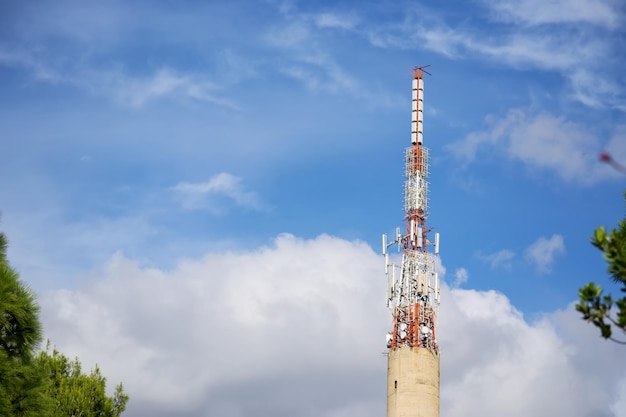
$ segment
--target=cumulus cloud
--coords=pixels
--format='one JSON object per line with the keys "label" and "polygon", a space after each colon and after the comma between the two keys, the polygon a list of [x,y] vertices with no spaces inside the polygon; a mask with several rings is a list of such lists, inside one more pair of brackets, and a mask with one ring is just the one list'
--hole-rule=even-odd
{"label": "cumulus cloud", "polygon": [[[183,262],[173,272],[145,268],[117,253],[98,274],[101,279],[92,287],[75,291],[56,291],[43,299],[44,315],[49,338],[71,356],[77,354],[89,364],[98,362],[112,381],[123,381],[136,405],[129,417],[144,415],[141,410],[151,405],[161,409],[162,416],[189,412],[193,415],[221,415],[220,411],[231,410],[230,415],[296,415],[300,411],[312,415],[343,415],[341,410],[366,408],[377,389],[373,383],[362,394],[347,388],[352,377],[368,379],[383,372],[385,364],[381,354],[388,317],[384,309],[385,279],[371,272],[380,270],[381,259],[365,244],[324,236],[308,241],[282,234],[269,246],[242,253],[209,254],[202,259]],[[259,393],[264,393],[258,409],[251,411]]]}
{"label": "cumulus cloud", "polygon": [[511,265],[511,262],[515,255],[515,254],[512,250],[504,249],[490,254],[484,255],[479,253],[477,256],[480,259],[489,264],[492,269],[500,268],[510,269]]}
{"label": "cumulus cloud", "polygon": [[[574,416],[613,416],[626,411],[619,404],[619,394],[614,384],[626,377],[626,371],[614,368],[623,356],[619,346],[601,341],[596,331],[581,320],[570,305],[566,310],[548,314],[534,322],[527,321],[520,312],[513,307],[504,295],[491,291],[484,292],[458,289],[443,294],[441,329],[439,333],[442,346],[442,416],[522,416],[526,415],[545,416],[563,415]],[[613,412],[608,410],[611,405],[615,406]]]}
{"label": "cumulus cloud", "polygon": [[261,201],[257,194],[247,190],[242,183],[242,179],[229,173],[219,173],[210,178],[207,182],[195,183],[182,182],[171,188],[180,200],[184,208],[189,209],[206,209],[216,214],[222,213],[225,205],[223,198],[235,203],[238,206],[255,210],[265,210],[266,206]]}
{"label": "cumulus cloud", "polygon": [[550,273],[555,256],[565,253],[564,237],[558,234],[554,234],[549,238],[541,237],[527,248],[525,252],[525,258],[536,268],[539,273]]}
{"label": "cumulus cloud", "polygon": [[[503,155],[509,159],[519,161],[532,170],[551,171],[565,181],[588,185],[611,178],[615,178],[619,175],[605,165],[598,163],[598,154],[603,150],[600,139],[589,131],[582,125],[544,112],[537,115],[532,115],[521,109],[514,109],[501,119],[487,117],[488,129],[471,133],[463,139],[449,145],[448,150],[455,156],[468,164],[474,161],[481,150],[487,147],[498,151],[499,155]],[[613,147],[621,154],[626,147],[611,139],[607,145]],[[620,129],[614,136],[623,139]]]}
{"label": "cumulus cloud", "polygon": [[[78,355],[88,368],[98,362],[111,384],[122,380],[131,396],[127,417],[179,415],[188,416],[308,416],[341,417],[351,415],[380,416],[386,407],[384,337],[391,320],[384,308],[385,281],[380,271],[381,259],[369,246],[324,235],[308,240],[282,234],[269,245],[245,252],[210,253],[201,259],[188,259],[169,271],[144,267],[118,253],[107,264],[95,272],[91,285],[80,289],[52,291],[42,298],[44,324],[51,341],[70,356]],[[581,320],[571,307],[530,322],[501,293],[451,289],[443,285],[439,335],[442,352],[442,415],[471,417],[522,416],[618,416],[626,412],[619,383],[626,380],[626,370],[614,364],[623,360],[623,349],[599,339],[596,331]]]}

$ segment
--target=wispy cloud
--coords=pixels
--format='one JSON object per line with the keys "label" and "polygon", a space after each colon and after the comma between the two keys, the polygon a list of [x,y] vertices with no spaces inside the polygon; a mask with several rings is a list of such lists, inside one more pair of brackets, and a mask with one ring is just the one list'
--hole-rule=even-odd
{"label": "wispy cloud", "polygon": [[[522,70],[539,69],[560,73],[568,82],[568,96],[591,107],[611,107],[624,109],[626,105],[626,95],[623,87],[614,83],[615,74],[622,71],[623,63],[615,56],[622,56],[619,38],[606,33],[597,33],[605,28],[614,28],[622,18],[614,6],[609,2],[587,0],[542,2],[538,0],[525,0],[521,2],[508,1],[502,2],[489,2],[490,12],[483,25],[472,25],[453,26],[428,13],[408,13],[406,20],[392,25],[375,26],[364,31],[365,35],[374,46],[403,49],[427,49],[452,59],[474,59],[480,57],[499,65],[503,65]],[[594,23],[602,27],[583,30],[578,26],[567,24],[580,22]],[[550,24],[549,29],[541,25]],[[484,27],[489,27],[489,31],[484,31]]]}
{"label": "wispy cloud", "polygon": [[534,0],[503,0],[499,1],[484,1],[485,5],[493,11],[492,19],[532,26],[559,23],[584,23],[602,26],[609,28],[615,28],[619,21],[619,14],[616,8],[618,2],[603,0],[554,0],[550,1]]}
{"label": "wispy cloud", "polygon": [[452,285],[452,288],[458,288],[462,285],[467,282],[469,278],[469,274],[466,268],[457,268],[455,271],[455,279]]}
{"label": "wispy cloud", "polygon": [[516,67],[526,67],[530,66],[543,69],[562,71],[572,69],[579,64],[593,65],[589,59],[601,56],[608,52],[606,45],[592,38],[587,38],[580,34],[562,33],[557,30],[547,33],[524,32],[515,30],[505,31],[498,37],[462,28],[454,28],[440,21],[425,21],[413,16],[414,23],[392,28],[376,29],[369,32],[370,41],[380,47],[409,48],[425,48],[449,57],[458,59],[474,57],[478,54],[504,64]]}
{"label": "wispy cloud", "polygon": [[49,66],[42,60],[30,55],[30,54],[23,50],[12,50],[0,47],[0,65],[8,67],[13,67],[24,68],[30,71],[36,80],[52,83],[63,81],[63,78],[59,71]]}
{"label": "wispy cloud", "polygon": [[610,68],[611,47],[595,38],[588,38],[579,33],[529,33],[517,32],[496,37],[480,36],[444,27],[426,28],[415,34],[424,47],[454,59],[467,59],[478,54],[500,65],[505,65],[518,69],[542,69],[561,73],[569,82],[569,96],[587,105],[594,107],[620,107],[624,105],[623,89],[616,85],[605,76],[607,69],[596,64],[604,61]]}
{"label": "wispy cloud", "polygon": [[285,52],[282,57],[283,62],[278,65],[279,71],[286,75],[302,82],[312,91],[341,92],[348,92],[352,94],[361,94],[357,80],[341,67],[331,52],[330,45],[324,37],[328,31],[352,29],[358,21],[353,15],[342,15],[330,12],[315,14],[298,13],[289,8],[289,12],[284,12],[286,22],[282,25],[276,25],[266,32],[263,38],[268,46]]}
{"label": "wispy cloud", "polygon": [[[311,91],[324,91],[334,93],[342,91],[358,92],[358,83],[328,56],[322,54],[315,57],[309,57],[300,60],[301,62],[285,66],[281,70],[284,74],[300,81]],[[323,75],[320,75],[319,69],[323,69]]]}
{"label": "wispy cloud", "polygon": [[477,254],[478,258],[489,264],[492,269],[500,268],[509,269],[511,268],[511,262],[515,255],[513,251],[507,249],[503,249],[494,253],[488,254],[487,255]]}
{"label": "wispy cloud", "polygon": [[622,86],[612,80],[602,76],[598,76],[587,68],[581,64],[581,66],[573,70],[569,75],[569,80],[572,87],[571,96],[580,102],[590,107],[599,108],[605,107],[607,104],[620,110],[626,112],[626,93]]}
{"label": "wispy cloud", "polygon": [[267,210],[267,206],[263,203],[255,192],[249,191],[244,187],[242,179],[231,174],[227,173],[220,173],[215,175],[205,182],[195,183],[181,182],[170,189],[176,194],[184,208],[192,210],[197,209],[204,209],[217,214],[222,214],[229,202],[233,203],[237,206],[258,211]]}
{"label": "wispy cloud", "polygon": [[15,51],[0,49],[0,64],[7,66],[28,69],[37,81],[55,84],[62,84],[75,87],[99,96],[107,97],[120,104],[135,107],[140,107],[151,101],[168,98],[187,99],[201,101],[228,108],[238,110],[238,106],[220,94],[220,86],[205,77],[187,73],[182,73],[166,67],[155,70],[152,74],[144,75],[130,75],[121,69],[92,68],[83,66],[70,64],[59,67],[52,65],[43,58],[30,54],[26,51]]}
{"label": "wispy cloud", "polygon": [[[587,185],[593,184],[600,181],[617,177],[617,174],[604,165],[598,163],[597,156],[604,149],[599,138],[587,130],[584,125],[569,121],[562,117],[557,117],[545,112],[533,116],[523,109],[513,109],[503,118],[498,120],[491,116],[487,118],[489,129],[471,133],[464,139],[448,145],[447,149],[454,155],[468,164],[475,160],[479,151],[484,148],[490,147],[509,159],[520,161],[531,169],[551,171],[557,174],[562,180]],[[614,138],[607,142],[607,147],[613,149],[620,154],[626,151],[616,138],[623,139],[622,132],[618,130]]]}
{"label": "wispy cloud", "polygon": [[210,81],[197,78],[190,75],[183,75],[169,69],[160,69],[151,76],[142,78],[136,77],[128,77],[120,73],[113,73],[99,74],[92,78],[100,92],[109,91],[120,102],[138,107],[150,101],[168,97],[178,97],[199,100],[233,108],[234,106],[226,100],[217,97],[215,92],[219,87]]}
{"label": "wispy cloud", "polygon": [[543,274],[550,273],[555,256],[565,254],[565,248],[563,236],[555,234],[549,238],[541,237],[527,248],[525,252],[525,259],[535,267],[538,273]]}
{"label": "wispy cloud", "polygon": [[358,19],[353,15],[342,15],[337,13],[326,12],[314,15],[314,20],[317,26],[324,28],[335,28],[347,30],[353,29],[358,23]]}
{"label": "wispy cloud", "polygon": [[305,42],[310,41],[312,35],[310,25],[305,21],[300,20],[298,21],[292,22],[284,26],[275,27],[265,34],[265,39],[268,44],[275,47],[299,49]]}

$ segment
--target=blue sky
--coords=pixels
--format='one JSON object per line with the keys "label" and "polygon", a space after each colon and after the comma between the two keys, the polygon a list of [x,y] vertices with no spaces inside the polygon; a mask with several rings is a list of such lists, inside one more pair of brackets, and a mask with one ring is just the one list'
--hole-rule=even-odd
{"label": "blue sky", "polygon": [[[362,341],[362,352],[382,351],[385,327],[383,260],[378,258],[380,235],[402,225],[403,151],[410,143],[410,67],[431,64],[425,83],[424,143],[431,151],[430,226],[440,233],[442,270],[459,323],[471,316],[466,303],[498,304],[528,332],[554,328],[554,340],[575,350],[587,342],[567,338],[565,329],[579,324],[571,306],[581,285],[592,279],[606,284],[604,261],[587,240],[597,225],[613,226],[624,214],[623,191],[626,178],[598,160],[598,153],[608,150],[617,160],[626,161],[626,88],[622,80],[626,42],[624,5],[616,0],[462,2],[378,1],[83,2],[58,0],[30,3],[7,1],[0,4],[0,208],[3,228],[10,240],[9,257],[23,277],[40,295],[46,328],[54,344],[102,366],[116,380],[126,381],[132,396],[129,416],[145,415],[169,407],[181,416],[180,403],[192,404],[187,415],[248,415],[250,411],[227,402],[202,414],[198,404],[217,395],[208,370],[193,401],[181,394],[165,405],[159,403],[164,387],[147,388],[114,360],[116,350],[99,350],[90,329],[110,322],[116,336],[129,342],[118,349],[145,357],[171,358],[166,341],[144,345],[136,330],[150,327],[153,310],[184,314],[165,300],[192,306],[187,314],[206,314],[198,326],[219,330],[228,302],[218,311],[205,311],[193,291],[178,293],[176,288],[212,289],[213,283],[232,278],[211,299],[220,306],[234,287],[270,310],[291,314],[306,305],[306,320],[325,323],[319,337],[334,337],[343,313],[378,323]],[[333,416],[384,409],[383,361],[370,368],[357,361],[336,381],[368,380],[361,392],[317,401],[329,405],[315,414]],[[320,370],[337,368],[324,356],[312,366],[276,375],[261,369],[234,382],[252,410],[259,392],[252,387],[290,375],[294,382],[324,377]],[[446,375],[444,354],[443,411],[456,416],[453,404],[465,404],[445,376],[468,380],[463,367],[454,365]],[[605,400],[615,404],[613,415],[626,414],[626,381]],[[114,310],[132,315],[101,314],[124,298],[122,293],[146,300],[146,304],[131,300]],[[471,356],[450,346],[450,363],[472,361]],[[515,415],[493,404],[475,415]],[[255,293],[255,276],[265,277],[271,288]],[[371,298],[350,295],[365,282]],[[289,404],[266,413],[295,415]],[[599,343],[608,358],[625,354]],[[261,344],[276,330],[268,319]],[[71,334],[64,330],[79,316],[81,325]],[[188,357],[213,346],[200,342]],[[577,408],[599,415],[591,402]],[[337,278],[334,289],[324,284],[330,275]],[[350,372],[365,367],[370,379]],[[317,295],[300,301],[301,290]],[[613,386],[626,378],[616,374]],[[457,341],[449,330],[449,346]]]}

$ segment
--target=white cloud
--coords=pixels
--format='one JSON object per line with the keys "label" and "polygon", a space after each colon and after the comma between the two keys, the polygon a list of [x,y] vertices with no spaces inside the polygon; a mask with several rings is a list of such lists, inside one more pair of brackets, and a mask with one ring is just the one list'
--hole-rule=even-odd
{"label": "white cloud", "polygon": [[511,158],[520,160],[530,166],[554,171],[565,180],[582,182],[595,181],[600,166],[597,162],[599,139],[579,125],[543,112],[532,119],[514,121],[509,127],[507,149]]}
{"label": "white cloud", "polygon": [[452,283],[452,288],[457,288],[468,281],[469,275],[467,269],[463,268],[457,268],[455,271],[455,280],[453,284]]}
{"label": "white cloud", "polygon": [[506,249],[504,249],[497,252],[491,254],[483,255],[478,253],[477,257],[482,260],[489,264],[492,269],[495,269],[500,267],[506,269],[511,269],[511,262],[515,255],[513,251]]}
{"label": "white cloud", "polygon": [[608,406],[617,403],[619,397],[614,384],[626,375],[623,368],[615,366],[623,355],[619,346],[600,340],[595,328],[583,322],[571,306],[567,310],[549,314],[535,322],[529,322],[513,307],[505,296],[492,291],[484,292],[457,289],[442,295],[443,305],[448,305],[441,315],[440,339],[442,346],[442,415],[452,416],[549,416],[560,415],[577,416],[600,415],[604,416],[619,415],[608,412]]}
{"label": "white cloud", "polygon": [[322,28],[335,28],[348,30],[354,28],[357,22],[357,20],[354,16],[342,15],[335,13],[325,12],[327,13],[321,13],[315,16],[314,18],[316,25]]}
{"label": "white cloud", "polygon": [[[477,56],[486,61],[522,70],[537,69],[557,72],[568,81],[567,95],[591,107],[625,109],[624,88],[612,81],[621,69],[621,61],[615,59],[621,52],[619,41],[612,36],[599,36],[596,30],[581,30],[565,23],[586,21],[611,27],[619,25],[620,16],[609,3],[591,0],[558,1],[525,0],[521,2],[507,1],[490,3],[494,11],[483,24],[489,28],[487,32],[476,26],[464,25],[453,27],[436,15],[420,12],[408,13],[404,22],[369,29],[365,34],[371,44],[378,47],[405,49],[428,49],[452,59],[463,59],[476,60]],[[501,25],[502,20],[513,23],[509,25]],[[549,30],[544,27],[543,23],[550,23]]]}
{"label": "white cloud", "polygon": [[218,94],[219,86],[204,77],[191,74],[183,74],[169,68],[162,68],[147,76],[131,76],[119,69],[86,68],[77,66],[68,66],[64,68],[58,68],[47,63],[45,59],[34,56],[26,51],[13,51],[0,49],[0,64],[8,66],[25,68],[32,72],[35,78],[39,81],[57,84],[63,84],[80,88],[93,94],[111,99],[121,104],[134,107],[140,107],[151,101],[166,98],[181,98],[201,101],[236,110],[240,110],[236,104]]}
{"label": "white cloud", "polygon": [[535,0],[521,0],[514,1],[509,0],[485,1],[484,3],[494,10],[493,17],[497,20],[513,22],[530,26],[559,23],[588,23],[613,28],[618,24],[618,12],[613,7],[617,4],[613,1],[599,0],[553,0],[549,1]]}
{"label": "white cloud", "polygon": [[[329,370],[338,383],[353,373],[366,376],[384,369],[382,352],[387,315],[384,310],[384,279],[370,272],[379,269],[381,259],[365,244],[323,236],[307,241],[282,234],[271,246],[244,253],[209,254],[203,259],[186,261],[170,272],[143,268],[118,253],[98,274],[102,277],[98,284],[84,290],[54,292],[43,299],[46,330],[54,342],[72,357],[76,353],[90,365],[97,361],[112,381],[122,380],[136,402],[142,404],[150,403],[162,407],[164,415],[200,408],[205,397],[228,387],[241,390],[247,384],[258,380],[257,393],[267,382],[279,387],[297,382],[303,387],[304,379],[324,377]],[[315,397],[304,393],[296,393],[313,408],[323,413],[324,404],[316,404]],[[368,397],[340,401],[340,407],[356,407]],[[241,397],[234,406],[239,409],[254,399]],[[322,397],[336,393],[323,386],[316,388]],[[262,408],[266,411],[272,402],[283,401],[274,396]],[[295,403],[293,412],[302,409]],[[207,407],[217,407],[222,401]]]}
{"label": "white cloud", "polygon": [[292,48],[300,48],[305,43],[309,42],[312,36],[309,25],[303,21],[298,21],[288,24],[287,26],[275,28],[265,34],[265,39],[271,46],[291,49]]}
{"label": "white cloud", "polygon": [[24,51],[9,50],[5,48],[0,47],[0,64],[10,67],[24,67],[29,69],[37,80],[52,83],[56,83],[62,81],[62,76],[56,71],[34,58]]}
{"label": "white cloud", "polygon": [[134,107],[141,107],[150,102],[162,99],[180,99],[195,100],[209,103],[234,110],[240,110],[238,106],[226,98],[221,97],[219,93],[220,87],[205,77],[187,73],[182,73],[169,68],[160,68],[150,75],[144,76],[130,76],[120,70],[83,70],[79,69],[70,76],[64,78],[63,82],[77,86],[101,96],[110,98],[121,104]]}
{"label": "white cloud", "polygon": [[613,159],[621,163],[622,164],[626,164],[626,124],[618,127],[613,135],[610,139],[605,148],[611,155]]}
{"label": "white cloud", "polygon": [[[606,179],[616,178],[618,175],[608,167],[598,162],[598,155],[603,150],[600,139],[590,132],[582,125],[545,112],[532,116],[522,109],[513,109],[504,118],[497,120],[492,117],[487,118],[489,129],[471,133],[464,139],[448,145],[447,149],[457,157],[469,163],[475,160],[480,149],[485,148],[495,149],[510,159],[520,161],[532,170],[551,171],[558,175],[562,180],[586,185],[590,185]],[[624,152],[625,146],[619,145],[614,138],[609,145],[620,152]],[[622,133],[617,133],[616,138],[623,138]]]}
{"label": "white cloud", "polygon": [[610,405],[610,409],[613,414],[617,417],[626,417],[626,378],[623,378],[618,384],[617,395],[617,399]]}
{"label": "white cloud", "polygon": [[583,66],[575,69],[570,73],[569,78],[572,87],[571,96],[575,99],[588,106],[596,108],[613,107],[622,111],[626,111],[626,103],[624,99],[624,91],[622,87],[613,80],[598,75]]}
{"label": "white cloud", "polygon": [[525,258],[532,264],[533,264],[539,273],[549,273],[550,271],[556,255],[565,254],[565,249],[564,240],[562,236],[558,234],[554,234],[549,238],[541,237],[527,248],[525,252]]}
{"label": "white cloud", "polygon": [[375,46],[408,49],[418,47],[428,49],[448,57],[458,59],[471,57],[475,59],[477,54],[499,63],[518,68],[537,68],[562,72],[568,77],[576,70],[581,71],[591,61],[607,54],[609,46],[593,37],[585,37],[581,34],[574,35],[556,30],[549,33],[512,30],[501,33],[501,36],[491,36],[475,31],[469,31],[463,28],[453,28],[438,20],[428,21],[415,17],[411,17],[412,24],[406,24],[395,27],[376,30],[368,33],[369,39]]}
{"label": "white cloud", "polygon": [[[44,326],[53,343],[71,357],[77,355],[87,368],[98,362],[111,385],[122,380],[131,396],[127,417],[176,415],[201,416],[306,416],[341,417],[355,413],[367,417],[379,415],[385,410],[385,358],[381,354],[390,318],[384,307],[384,276],[379,272],[382,258],[366,245],[323,235],[309,241],[282,234],[272,245],[245,252],[211,253],[200,259],[188,260],[169,271],[145,268],[119,254],[94,274],[93,284],[82,289],[53,291],[42,298]],[[442,415],[473,417],[567,415],[573,417],[593,415],[622,416],[626,412],[618,383],[626,377],[624,368],[614,365],[623,359],[623,348],[600,340],[595,329],[582,321],[572,307],[528,323],[503,294],[442,287],[439,338],[442,349]]]}
{"label": "white cloud", "polygon": [[[311,91],[324,91],[334,93],[341,91],[358,92],[358,83],[339,66],[335,63],[333,59],[323,54],[319,54],[316,56],[313,55],[301,58],[299,63],[286,66],[281,69],[284,74],[300,81]],[[323,73],[318,72],[322,69]]]}
{"label": "white cloud", "polygon": [[288,24],[276,26],[267,31],[263,38],[269,47],[284,51],[283,61],[277,66],[280,72],[303,83],[309,90],[335,93],[340,92],[348,92],[352,94],[363,94],[357,80],[341,67],[330,51],[325,45],[321,32],[327,29],[334,28],[349,29],[356,24],[354,18],[331,13],[323,13],[314,15],[287,13]]}
{"label": "white cloud", "polygon": [[563,71],[572,68],[580,62],[581,56],[595,55],[598,51],[593,49],[594,45],[587,42],[578,44],[577,52],[570,46],[571,39],[562,39],[557,37],[537,36],[516,34],[509,36],[503,36],[496,40],[485,39],[443,26],[426,28],[415,35],[426,48],[452,58],[462,58],[472,54],[480,54],[486,57],[517,68],[530,66],[545,69]]}
{"label": "white cloud", "polygon": [[149,101],[168,96],[179,96],[204,101],[212,102],[218,104],[225,104],[222,100],[215,98],[213,92],[218,87],[209,81],[204,81],[194,80],[191,76],[185,75],[180,75],[168,69],[161,69],[150,77],[144,78],[130,78],[118,73],[111,73],[111,75],[103,84],[102,89],[107,89],[111,88],[117,99],[124,103],[134,106],[141,106]]}
{"label": "white cloud", "polygon": [[255,210],[266,210],[267,208],[261,201],[256,193],[246,190],[242,183],[242,179],[231,174],[227,173],[219,173],[210,178],[207,182],[199,183],[194,183],[182,182],[171,188],[181,200],[183,207],[189,209],[207,209],[217,214],[221,213],[225,207],[220,197],[224,197],[233,202],[238,206]]}
{"label": "white cloud", "polygon": [[485,37],[481,38],[471,34],[454,31],[448,28],[436,28],[422,31],[418,36],[423,38],[425,47],[452,58],[466,58],[478,54],[499,64],[504,64],[517,69],[524,69],[534,68],[559,72],[568,80],[571,97],[591,107],[624,107],[623,89],[612,81],[610,75],[606,75],[605,69],[589,63],[609,61],[611,57],[611,47],[595,38],[587,38],[569,33],[547,35],[543,33],[534,34],[520,33],[501,36],[494,40]]}

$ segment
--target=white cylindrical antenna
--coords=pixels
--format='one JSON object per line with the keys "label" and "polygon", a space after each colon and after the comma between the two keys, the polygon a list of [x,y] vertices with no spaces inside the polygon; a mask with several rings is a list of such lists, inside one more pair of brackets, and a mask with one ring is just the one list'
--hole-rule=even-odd
{"label": "white cylindrical antenna", "polygon": [[382,236],[382,254],[385,255],[386,255],[387,251],[387,235],[385,232]]}
{"label": "white cylindrical antenna", "polygon": [[439,253],[439,240],[440,242],[439,236],[439,232],[435,233],[435,254],[438,255]]}
{"label": "white cylindrical antenna", "polygon": [[422,202],[420,196],[421,178],[418,176],[415,180],[415,207],[417,208],[421,208]]}
{"label": "white cylindrical antenna", "polygon": [[418,124],[417,129],[417,143],[421,145],[423,141],[422,134],[423,136],[423,109],[424,87],[423,81],[420,77],[420,79],[414,79],[413,88],[415,89],[417,83],[417,108],[418,112],[417,119]]}
{"label": "white cylindrical antenna", "polygon": [[413,145],[417,144],[418,142],[421,143],[421,139],[419,133],[418,123],[419,117],[417,113],[421,109],[422,105],[420,101],[420,91],[421,85],[422,79],[413,79],[412,84],[412,118],[411,141]]}
{"label": "white cylindrical antenna", "polygon": [[388,253],[385,253],[385,274],[388,275],[389,260],[389,256]]}
{"label": "white cylindrical antenna", "polygon": [[417,247],[420,248],[422,247],[422,229],[423,228],[419,227],[417,229]]}
{"label": "white cylindrical antenna", "polygon": [[418,99],[420,108],[422,108],[423,99],[424,97],[424,84],[422,79],[418,79]]}
{"label": "white cylindrical antenna", "polygon": [[401,236],[400,227],[397,227],[396,230],[396,238],[398,241],[399,242],[401,238]]}

